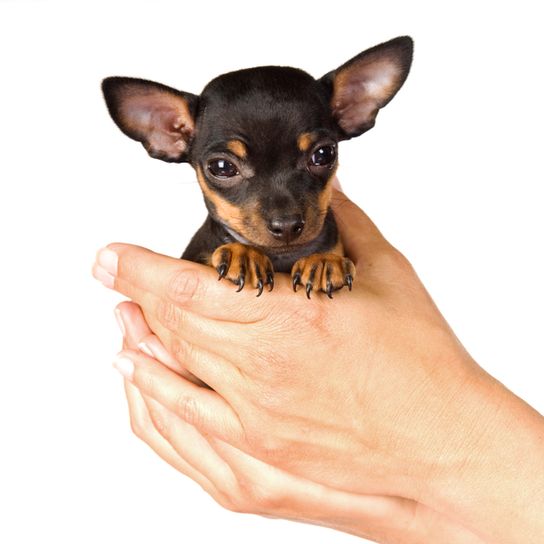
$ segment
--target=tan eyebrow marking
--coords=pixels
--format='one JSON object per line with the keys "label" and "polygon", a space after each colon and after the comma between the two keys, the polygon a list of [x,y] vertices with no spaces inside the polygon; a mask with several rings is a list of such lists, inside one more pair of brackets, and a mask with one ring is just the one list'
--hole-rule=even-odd
{"label": "tan eyebrow marking", "polygon": [[234,139],[227,142],[227,148],[238,157],[241,159],[245,159],[247,155],[247,149],[244,143],[239,140]]}
{"label": "tan eyebrow marking", "polygon": [[309,149],[313,141],[313,134],[308,132],[307,132],[300,134],[297,140],[297,144],[300,151],[305,152]]}

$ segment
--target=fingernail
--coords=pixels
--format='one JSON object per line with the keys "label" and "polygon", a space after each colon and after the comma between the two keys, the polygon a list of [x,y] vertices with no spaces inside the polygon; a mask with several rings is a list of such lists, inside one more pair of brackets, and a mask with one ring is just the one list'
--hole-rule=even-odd
{"label": "fingernail", "polygon": [[119,327],[124,338],[125,335],[126,337],[126,329],[121,312],[119,308],[115,308],[115,316]]}
{"label": "fingernail", "polygon": [[114,277],[117,275],[118,259],[118,255],[112,250],[108,248],[102,248],[97,255],[97,261],[100,266],[109,274]]}
{"label": "fingernail", "polygon": [[118,355],[114,361],[113,365],[120,373],[124,377],[129,380],[132,380],[134,372],[134,365],[133,361],[126,357],[127,356]]}
{"label": "fingernail", "polygon": [[148,345],[144,342],[140,342],[138,345],[138,348],[144,353],[151,357],[155,357],[154,353],[152,351]]}
{"label": "fingernail", "polygon": [[99,265],[95,263],[93,270],[93,276],[105,286],[108,288],[114,288],[114,277],[110,274],[103,268]]}
{"label": "fingernail", "polygon": [[161,341],[154,335],[150,335],[138,344],[139,349],[143,352],[157,360],[162,363],[168,366],[172,366],[172,357],[164,347]]}

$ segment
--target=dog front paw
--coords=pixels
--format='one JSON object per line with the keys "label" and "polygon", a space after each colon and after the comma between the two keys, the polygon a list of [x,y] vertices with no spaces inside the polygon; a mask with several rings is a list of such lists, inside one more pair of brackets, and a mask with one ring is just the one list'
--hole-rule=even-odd
{"label": "dog front paw", "polygon": [[219,275],[219,280],[226,278],[238,286],[237,292],[241,291],[247,283],[259,291],[257,296],[261,295],[263,291],[264,285],[268,285],[270,292],[274,285],[274,275],[272,263],[268,257],[259,251],[250,246],[239,243],[231,243],[220,246],[212,253],[211,263],[217,271]]}
{"label": "dog front paw", "polygon": [[315,254],[298,260],[294,265],[291,272],[293,289],[296,292],[298,285],[304,285],[308,299],[313,289],[325,292],[329,298],[332,298],[332,292],[347,285],[351,292],[355,271],[355,267],[353,263],[350,259],[334,254]]}

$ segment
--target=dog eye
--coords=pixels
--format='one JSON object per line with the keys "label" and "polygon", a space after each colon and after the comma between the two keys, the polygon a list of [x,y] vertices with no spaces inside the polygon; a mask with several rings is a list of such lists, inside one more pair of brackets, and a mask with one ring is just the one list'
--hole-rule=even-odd
{"label": "dog eye", "polygon": [[216,159],[208,162],[208,169],[214,177],[221,179],[230,178],[239,175],[239,172],[236,166],[231,162],[224,159]]}
{"label": "dog eye", "polygon": [[326,145],[319,148],[312,154],[311,159],[311,165],[320,167],[324,166],[328,166],[332,165],[336,158],[336,151],[335,146],[331,145]]}

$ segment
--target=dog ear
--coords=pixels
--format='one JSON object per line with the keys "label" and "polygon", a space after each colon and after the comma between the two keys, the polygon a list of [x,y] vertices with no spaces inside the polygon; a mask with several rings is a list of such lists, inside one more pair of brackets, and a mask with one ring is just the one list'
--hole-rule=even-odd
{"label": "dog ear", "polygon": [[122,132],[131,138],[142,143],[151,157],[170,162],[183,162],[187,160],[189,146],[193,138],[195,127],[194,115],[196,108],[198,97],[189,93],[181,92],[158,83],[139,79],[120,77],[110,77],[103,80],[102,89],[110,115]]}
{"label": "dog ear", "polygon": [[321,81],[327,85],[332,93],[331,100],[331,107],[333,116],[346,139],[357,136],[370,129],[374,126],[378,111],[388,103],[402,86],[408,75],[412,61],[413,47],[413,41],[409,36],[403,36],[376,46],[361,53],[337,69],[325,75]]}

